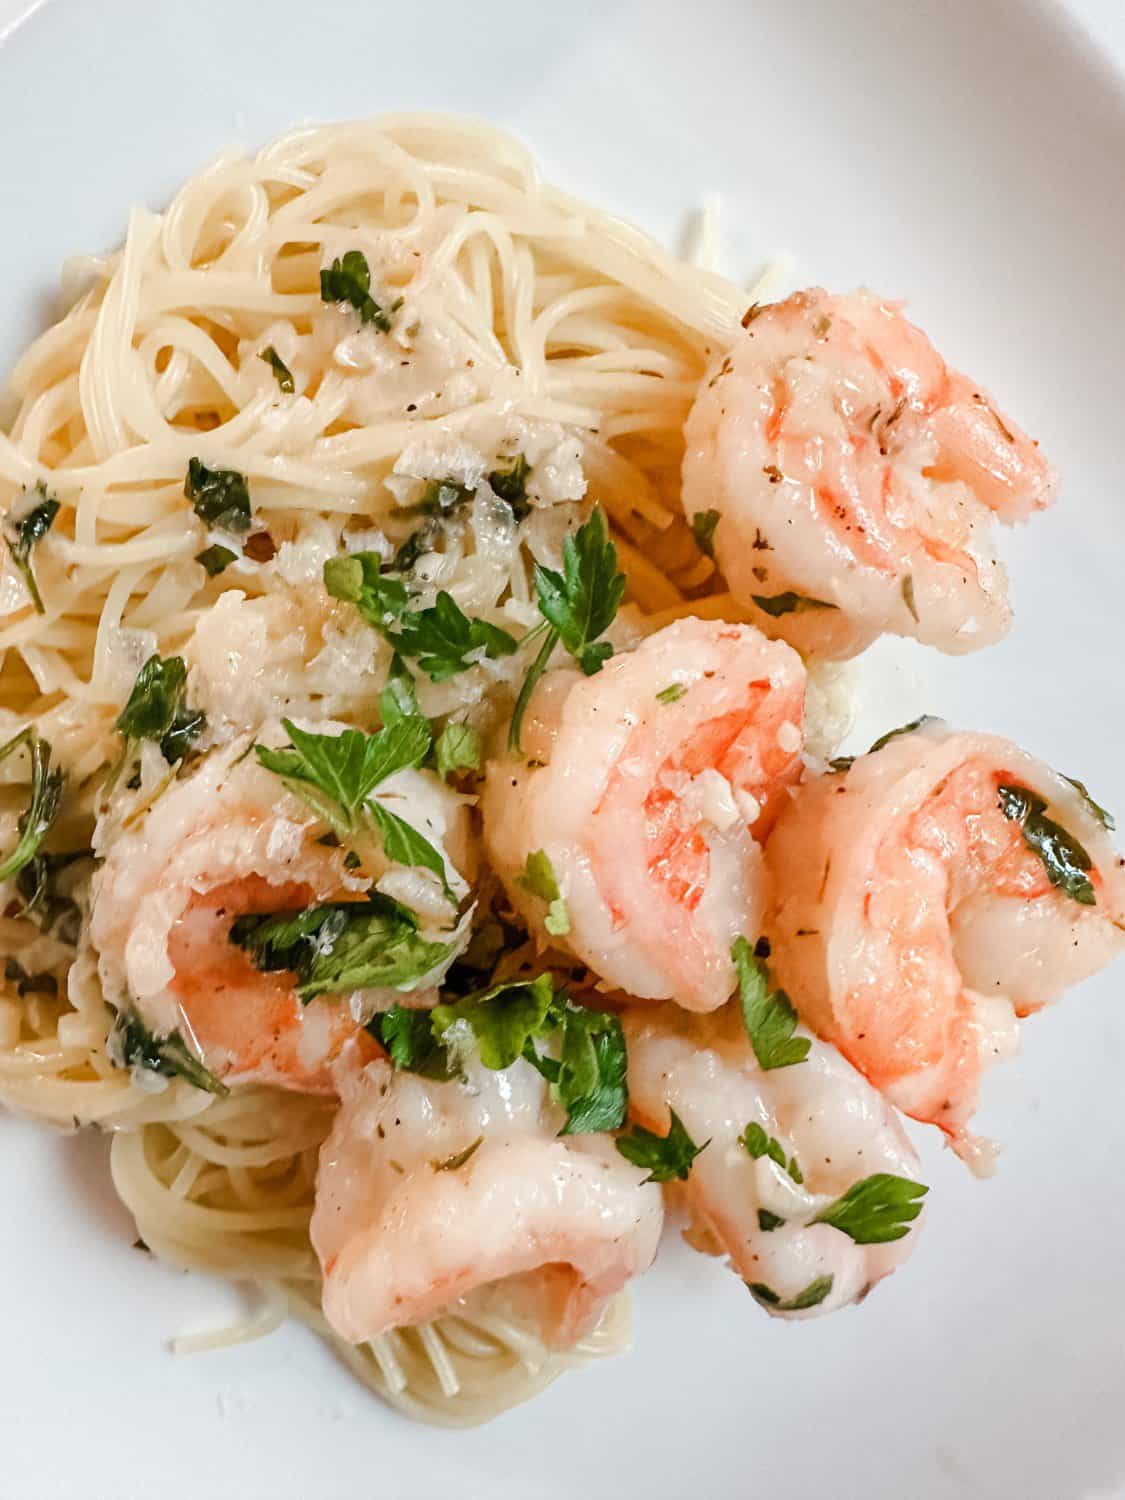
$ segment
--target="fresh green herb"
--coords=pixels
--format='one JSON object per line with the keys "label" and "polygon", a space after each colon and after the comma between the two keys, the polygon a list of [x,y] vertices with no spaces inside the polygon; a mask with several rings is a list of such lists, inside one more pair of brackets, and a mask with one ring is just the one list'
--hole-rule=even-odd
{"label": "fresh green herb", "polygon": [[759,1229],[764,1232],[769,1232],[783,1225],[786,1221],[781,1217],[768,1210],[759,1208],[757,1214]]}
{"label": "fresh green herb", "polygon": [[443,1160],[430,1163],[434,1171],[450,1171],[457,1170],[467,1163],[483,1143],[484,1135],[478,1137],[472,1143],[461,1151]]}
{"label": "fresh green herb", "polygon": [[488,475],[488,481],[495,494],[509,506],[517,523],[526,518],[532,508],[527,496],[527,481],[530,471],[530,465],[522,453],[516,457],[511,469],[494,471]]}
{"label": "fresh green herb", "polygon": [[532,1043],[525,1047],[524,1056],[552,1081],[554,1095],[568,1116],[560,1135],[612,1131],[624,1124],[628,1101],[626,1076],[627,1060],[624,1036],[619,1020],[609,1013],[590,1010],[558,998],[548,1018],[563,1028],[557,1072],[546,1066],[552,1059],[538,1055]]}
{"label": "fresh green herb", "polygon": [[841,756],[831,759],[828,763],[828,769],[830,773],[839,773],[848,771],[855,762],[856,756]]}
{"label": "fresh green herb", "polygon": [[902,584],[902,596],[908,610],[917,623],[920,619],[916,604],[913,574],[907,574],[904,578]]}
{"label": "fresh green herb", "polygon": [[656,700],[663,705],[668,705],[674,703],[684,697],[688,690],[686,685],[682,683],[674,683],[656,693]]}
{"label": "fresh green herb", "polygon": [[687,1180],[694,1160],[710,1143],[709,1139],[700,1146],[696,1146],[676,1112],[669,1108],[670,1124],[666,1135],[662,1136],[636,1125],[630,1134],[616,1138],[615,1144],[617,1151],[633,1165],[650,1170],[645,1182],[667,1183],[675,1179]]}
{"label": "fresh green herb", "polygon": [[714,508],[703,512],[698,512],[693,515],[691,522],[692,533],[699,551],[709,557],[714,558],[714,536],[720,517],[720,512]]}
{"label": "fresh green herb", "polygon": [[468,503],[474,498],[475,490],[450,479],[434,479],[425,484],[418,508],[431,515],[446,515]]}
{"label": "fresh green herb", "polygon": [[409,573],[413,571],[420,557],[435,550],[435,543],[441,534],[442,526],[436,518],[430,518],[411,533],[395,552],[390,571],[397,574]]}
{"label": "fresh green herb", "polygon": [[611,644],[600,639],[615,617],[625,591],[625,575],[617,572],[617,553],[600,508],[596,507],[588,520],[563,542],[563,574],[536,564],[534,573],[540,613],[551,627],[525,679],[513,715],[509,732],[509,747],[518,750],[523,715],[536,683],[545,671],[555,644],[560,641],[587,675],[594,675],[614,652]]}
{"label": "fresh green herb", "polygon": [[1087,873],[1093,866],[1086,850],[1067,830],[1046,815],[1047,801],[1028,788],[1015,784],[998,786],[998,802],[1005,816],[1020,825],[1025,842],[1040,858],[1050,883],[1080,904],[1095,906],[1096,897],[1093,885]]}
{"label": "fresh green herb", "polygon": [[0,863],[0,881],[5,881],[17,875],[36,858],[42,842],[58,815],[65,781],[64,773],[60,768],[51,766],[51,745],[31,726],[27,726],[0,747],[0,763],[18,749],[25,748],[30,759],[31,783],[28,805],[17,821],[17,845]]}
{"label": "fresh green herb", "polygon": [[379,801],[369,801],[366,807],[380,834],[385,855],[391,862],[405,866],[424,868],[436,876],[441,884],[446,898],[452,906],[457,906],[457,897],[448,880],[445,861],[440,851],[409,823]]}
{"label": "fresh green herb", "polygon": [[41,993],[54,997],[58,994],[58,983],[54,975],[46,972],[30,974],[14,958],[5,959],[4,976],[7,981],[16,985],[18,997],[22,999],[31,994]]}
{"label": "fresh green herb", "polygon": [[224,1097],[230,1090],[202,1062],[189,1048],[177,1029],[162,1038],[151,1033],[134,1011],[119,1011],[110,1040],[110,1054],[122,1066],[154,1072],[167,1077],[182,1077],[195,1088]]}
{"label": "fresh green herb", "polygon": [[786,1154],[779,1141],[765,1131],[761,1125],[756,1122],[750,1122],[743,1133],[738,1139],[752,1158],[757,1159],[766,1156],[787,1172],[794,1182],[801,1184],[804,1179],[795,1156],[787,1158]]}
{"label": "fresh green herb", "polygon": [[1114,816],[1093,798],[1085,784],[1080,780],[1063,775],[1062,779],[1070,785],[1079,793],[1089,810],[1098,822],[1108,831],[1114,831],[1116,826]]}
{"label": "fresh green herb", "polygon": [[519,980],[497,985],[452,1004],[440,1004],[431,1012],[434,1036],[440,1041],[457,1022],[466,1022],[474,1033],[483,1065],[492,1070],[504,1070],[521,1056],[531,1039],[544,1031],[554,998],[554,986],[550,974],[544,974],[532,981]]}
{"label": "fresh green herb", "polygon": [[275,376],[279,388],[283,393],[290,394],[294,393],[295,387],[293,376],[286,364],[282,360],[272,345],[260,352],[259,358],[269,365]]}
{"label": "fresh green herb", "polygon": [[489,660],[510,655],[516,651],[518,643],[507,631],[486,621],[466,616],[450,593],[440,591],[434,605],[418,611],[406,610],[400,616],[398,634],[384,628],[384,633],[399,652],[406,656],[417,658],[419,666],[434,682],[440,682],[469,669],[475,663],[468,659],[470,654],[482,652]]}
{"label": "fresh green herb", "polygon": [[793,1036],[798,1021],[796,1013],[785,991],[772,988],[765,962],[757,957],[744,937],[738,937],[732,948],[732,955],[738,974],[741,1007],[747,1032],[760,1067],[766,1071],[803,1062],[811,1048],[811,1039]]}
{"label": "fresh green herb", "polygon": [[191,502],[196,514],[208,526],[235,533],[243,533],[249,530],[251,522],[251,506],[248,486],[245,477],[237,471],[225,469],[209,469],[198,457],[191,457],[184,486],[184,494]]}
{"label": "fresh green herb", "polygon": [[36,544],[47,534],[54,522],[60,508],[59,502],[48,494],[43,482],[39,481],[30,492],[25,489],[23,494],[37,496],[36,503],[16,520],[9,519],[6,526],[6,539],[14,564],[23,578],[37,613],[44,614],[44,607],[31,564],[31,553]]}
{"label": "fresh green herb", "polygon": [[393,1067],[441,1081],[457,1076],[457,1070],[452,1064],[445,1046],[434,1036],[431,1014],[428,1010],[409,1008],[396,1005],[383,1012],[377,1012],[367,1024],[366,1029],[386,1050]]}
{"label": "fresh green herb", "polygon": [[319,995],[371,988],[413,989],[449,957],[449,944],[425,939],[419,932],[417,919],[407,907],[377,892],[371,892],[366,901],[326,903],[301,910],[239,916],[231,927],[230,937],[262,971],[288,970],[298,975],[297,995],[304,1003]]}
{"label": "fresh green herb", "polygon": [[793,613],[799,613],[817,610],[834,610],[839,607],[834,604],[788,591],[772,596],[751,595],[754,604],[766,614],[774,618]]}
{"label": "fresh green herb", "polygon": [[847,1192],[817,1215],[812,1222],[830,1224],[860,1244],[884,1243],[900,1239],[908,1233],[910,1224],[921,1212],[921,1199],[929,1191],[926,1186],[893,1174],[879,1173],[870,1176],[853,1185]]}
{"label": "fresh green herb", "polygon": [[214,577],[220,574],[233,562],[237,560],[238,554],[231,549],[220,544],[213,544],[196,555],[195,561],[201,565],[209,577]]}
{"label": "fresh green herb", "polygon": [[333,259],[331,267],[320,271],[320,297],[325,303],[348,304],[360,313],[361,324],[371,324],[382,332],[389,332],[391,325],[390,316],[370,294],[370,270],[365,256],[359,250],[349,250],[342,257]]}
{"label": "fresh green herb", "polygon": [[413,677],[397,652],[393,658],[386,683],[380,695],[380,713],[384,727],[388,727],[405,719],[423,719]]}
{"label": "fresh green herb", "polygon": [[324,563],[323,579],[327,592],[334,597],[354,605],[364,619],[383,634],[406,610],[409,600],[408,590],[401,579],[384,573],[378,553],[359,552],[331,558]]}
{"label": "fresh green herb", "polygon": [[300,729],[288,719],[282,721],[291,743],[289,748],[275,749],[260,745],[254,747],[260,764],[281,777],[288,789],[300,798],[342,838],[354,833],[360,825],[362,812],[375,786],[396,772],[420,765],[430,748],[431,734],[427,721],[412,715],[396,721],[374,734],[348,729],[337,735],[318,734]]}
{"label": "fresh green herb", "polygon": [[544,924],[548,933],[553,936],[567,936],[570,931],[569,913],[561,892],[549,858],[545,852],[541,849],[527,855],[524,874],[519,877],[519,884],[549,905]]}
{"label": "fresh green herb", "polygon": [[115,727],[131,745],[144,739],[157,743],[166,762],[173,765],[183,758],[207,725],[202,711],[189,708],[185,702],[187,667],[182,657],[176,656],[165,659],[154,653],[141,667],[124,709],[118,717]]}
{"label": "fresh green herb", "polygon": [[923,714],[910,722],[885,733],[874,741],[867,753],[871,754],[876,753],[896,738],[912,733],[927,724],[936,721],[935,716]]}
{"label": "fresh green herb", "polygon": [[467,724],[450,722],[442,731],[437,740],[435,750],[438,773],[444,778],[460,771],[477,771],[481,766],[482,744],[480,733]]}
{"label": "fresh green herb", "polygon": [[802,1311],[819,1305],[829,1294],[833,1285],[834,1277],[830,1274],[815,1279],[801,1292],[791,1299],[783,1301],[776,1292],[763,1283],[748,1283],[748,1288],[758,1301],[781,1312]]}
{"label": "fresh green herb", "polygon": [[[24,904],[19,916],[35,920],[42,931],[71,946],[76,945],[80,931],[82,916],[81,908],[67,888],[72,883],[62,879],[64,872],[79,863],[93,861],[92,850],[86,849],[62,853],[36,853],[19,871],[16,877],[16,889]],[[80,877],[82,872],[74,871],[74,876]]]}

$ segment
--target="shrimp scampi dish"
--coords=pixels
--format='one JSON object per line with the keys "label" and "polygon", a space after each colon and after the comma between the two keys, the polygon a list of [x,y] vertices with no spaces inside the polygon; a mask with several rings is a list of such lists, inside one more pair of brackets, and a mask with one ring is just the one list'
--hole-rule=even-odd
{"label": "shrimp scampi dish", "polygon": [[1016,1052],[1021,1021],[1107,965],[1125,946],[1125,874],[1109,814],[1085,788],[991,731],[923,719],[882,735],[866,754],[840,754],[865,670],[835,666],[889,633],[955,655],[990,645],[1013,624],[993,523],[1025,521],[1054,499],[1054,471],[1001,404],[946,363],[898,304],[870,292],[798,291],[769,304],[543,183],[523,147],[492,129],[441,115],[297,130],[252,156],[229,155],[185,185],[165,215],[135,211],[121,252],[90,262],[78,300],[17,364],[0,451],[0,947],[0,1102],[64,1129],[106,1129],[114,1185],[156,1255],[259,1287],[267,1311],[232,1342],[295,1315],[314,1327],[370,1389],[412,1418],[454,1425],[482,1422],[628,1341],[628,1292],[673,1230],[734,1274],[698,1275],[701,1297],[739,1291],[729,1337],[753,1340],[758,1319],[806,1322],[904,1293],[927,1216],[943,1212],[924,1154],[943,1141],[980,1173],[996,1151],[970,1129],[993,1063]]}

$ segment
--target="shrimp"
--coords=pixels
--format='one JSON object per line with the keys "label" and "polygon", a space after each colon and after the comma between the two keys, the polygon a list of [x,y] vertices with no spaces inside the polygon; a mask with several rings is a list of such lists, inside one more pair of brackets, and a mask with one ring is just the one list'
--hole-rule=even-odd
{"label": "shrimp", "polygon": [[[763,868],[757,840],[770,822],[783,788],[800,774],[805,675],[798,656],[782,643],[770,643],[752,627],[686,618],[653,634],[631,654],[616,657],[592,678],[567,669],[548,673],[532,698],[522,735],[529,762],[501,761],[490,766],[483,804],[484,832],[491,859],[517,909],[540,938],[571,952],[604,980],[641,999],[673,998],[688,1009],[710,1010],[728,1000],[735,983],[730,944],[763,909]],[[535,861],[548,860],[547,883],[535,879]],[[562,909],[543,899],[556,886]]]}
{"label": "shrimp", "polygon": [[931,720],[888,738],[845,770],[807,780],[779,820],[766,849],[778,899],[767,921],[774,972],[805,1020],[908,1114],[940,1126],[971,1162],[977,1145],[964,1129],[975,1108],[985,1065],[1014,1051],[1021,1019],[1108,963],[1125,945],[1125,868],[1102,823],[1107,816],[1075,785],[1002,738],[956,731]]}
{"label": "shrimp", "polygon": [[[804,1062],[764,1072],[758,1065],[735,1007],[701,1019],[664,1006],[628,1008],[622,1018],[628,1046],[631,1113],[647,1128],[666,1135],[673,1109],[700,1150],[682,1191],[693,1219],[692,1243],[716,1244],[770,1312],[789,1317],[812,1317],[855,1302],[908,1257],[917,1241],[916,1226],[888,1243],[861,1243],[833,1223],[815,1221],[862,1181],[884,1172],[902,1180],[909,1199],[921,1197],[917,1158],[889,1104],[831,1046],[814,1040]],[[757,1129],[756,1157],[743,1141],[749,1127]]]}
{"label": "shrimp", "polygon": [[616,1153],[609,1135],[557,1135],[563,1118],[539,1073],[522,1058],[502,1072],[489,1071],[476,1059],[464,1059],[464,1080],[436,1081],[393,1069],[381,1059],[362,1066],[346,1052],[337,1069],[342,1105],[320,1155],[311,1237],[324,1273],[323,1310],[330,1324],[346,1341],[369,1341],[390,1330],[464,1308],[464,1298],[520,1312],[552,1347],[571,1347],[596,1324],[608,1301],[655,1258],[663,1221],[661,1191]]}
{"label": "shrimp", "polygon": [[695,401],[687,422],[682,494],[687,516],[718,511],[714,550],[732,591],[762,628],[807,652],[840,659],[858,653],[884,632],[908,636],[956,655],[992,644],[1010,624],[1005,574],[991,544],[992,517],[1014,524],[1051,503],[1055,477],[1034,442],[1000,412],[977,384],[948,368],[922,332],[903,317],[899,306],[863,291],[836,297],[814,288],[748,313],[744,330]]}
{"label": "shrimp", "polygon": [[[104,994],[118,1008],[132,1007],[155,1036],[179,1030],[217,1077],[236,1083],[255,1081],[311,1092],[332,1092],[330,1064],[359,1027],[348,997],[328,997],[301,1004],[291,974],[260,971],[230,939],[231,925],[240,914],[292,910],[329,900],[362,899],[372,875],[350,869],[345,848],[328,846],[317,839],[323,828],[307,808],[249,754],[251,743],[245,737],[205,756],[196,769],[158,796],[139,825],[116,833],[93,883],[90,928]],[[420,830],[447,852],[448,876],[462,892],[467,889],[456,866],[467,869],[467,813],[460,800],[431,773],[407,770],[382,783]],[[375,887],[421,907],[424,883],[418,871],[388,865]],[[268,744],[284,743],[281,727],[267,724],[258,737]],[[361,996],[369,1009],[385,1004],[382,992],[370,991]],[[433,1003],[437,995],[423,992],[410,997],[414,1003]]]}

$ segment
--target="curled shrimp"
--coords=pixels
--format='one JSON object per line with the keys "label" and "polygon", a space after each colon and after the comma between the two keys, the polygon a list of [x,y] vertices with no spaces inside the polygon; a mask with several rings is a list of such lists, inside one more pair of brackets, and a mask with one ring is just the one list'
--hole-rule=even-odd
{"label": "curled shrimp", "polygon": [[[648,1129],[666,1135],[673,1109],[699,1150],[682,1190],[693,1220],[692,1242],[717,1246],[770,1313],[795,1318],[816,1316],[855,1302],[910,1255],[918,1237],[907,1216],[897,1239],[865,1243],[831,1222],[820,1221],[844,1195],[876,1174],[892,1175],[919,1197],[918,1160],[892,1108],[833,1047],[814,1040],[803,1062],[766,1071],[759,1067],[735,1008],[694,1018],[670,1006],[628,1008],[621,1019],[629,1048],[630,1113]],[[757,1131],[752,1153],[745,1142],[749,1131]]]}
{"label": "curled shrimp", "polygon": [[922,332],[903,317],[899,306],[863,291],[837,297],[815,288],[750,312],[743,332],[698,395],[687,423],[682,498],[688,517],[717,510],[714,551],[733,592],[764,630],[808,652],[836,658],[855,655],[884,631],[910,637],[952,653],[969,652],[998,640],[1010,625],[1005,573],[991,546],[992,519],[1013,523],[1048,505],[1055,479],[1035,443],[998,410],[980,386],[948,368]]}
{"label": "curled shrimp", "polygon": [[[511,760],[491,764],[483,804],[485,842],[512,901],[541,939],[569,950],[604,980],[640,999],[673,998],[688,1009],[707,1010],[723,1004],[734,987],[731,941],[761,914],[764,897],[758,837],[773,815],[778,795],[800,773],[805,675],[798,656],[781,643],[771,643],[751,627],[687,619],[656,632],[630,654],[616,657],[592,678],[567,669],[547,674],[532,699],[522,734],[527,763]],[[536,880],[536,862],[546,860],[548,880]],[[545,899],[554,889],[563,906]]]}
{"label": "curled shrimp", "polygon": [[596,1324],[608,1301],[655,1258],[663,1220],[661,1192],[617,1154],[609,1135],[557,1135],[563,1118],[539,1072],[522,1059],[498,1073],[466,1058],[463,1080],[436,1081],[393,1070],[381,1059],[360,1067],[346,1055],[337,1068],[342,1105],[320,1155],[311,1237],[324,1272],[323,1309],[333,1328],[347,1341],[362,1342],[486,1298],[494,1311],[520,1312],[552,1347],[570,1348]]}
{"label": "curled shrimp", "polygon": [[1018,1021],[1106,964],[1125,947],[1125,866],[1112,845],[1100,812],[1076,786],[1003,738],[951,730],[933,720],[894,736],[845,770],[813,778],[801,786],[774,830],[766,851],[778,898],[767,923],[774,970],[806,1021],[909,1115],[939,1125],[970,1159],[976,1143],[965,1133],[986,1064],[1015,1050]]}
{"label": "curled shrimp", "polygon": [[[322,843],[323,824],[250,754],[251,743],[244,738],[205,756],[190,774],[183,774],[158,796],[136,827],[118,831],[93,882],[90,928],[104,994],[118,1008],[133,1008],[156,1037],[179,1031],[215,1076],[232,1084],[254,1080],[309,1092],[332,1092],[330,1064],[360,1027],[346,996],[299,1001],[292,973],[260,971],[229,937],[235,919],[244,914],[299,910],[323,901],[360,900],[372,883],[372,872],[350,868],[346,848]],[[467,814],[460,800],[430,772],[402,771],[385,783],[417,826],[448,851],[448,877],[465,888],[455,861],[467,868]],[[397,898],[419,903],[420,872],[386,863],[375,884]],[[271,745],[285,741],[279,726],[266,725],[258,737]],[[387,1002],[378,991],[359,996],[374,1009]]]}

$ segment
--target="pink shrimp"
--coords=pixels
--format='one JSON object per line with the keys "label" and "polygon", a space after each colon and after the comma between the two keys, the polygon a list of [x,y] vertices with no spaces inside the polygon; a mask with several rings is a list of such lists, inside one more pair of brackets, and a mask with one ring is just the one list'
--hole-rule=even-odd
{"label": "pink shrimp", "polygon": [[903,317],[899,305],[863,292],[834,297],[816,288],[748,313],[744,330],[699,393],[687,424],[682,499],[687,515],[718,511],[713,546],[732,591],[768,634],[782,637],[805,651],[839,658],[856,654],[883,632],[908,636],[955,654],[995,642],[1010,625],[1005,574],[991,547],[992,518],[1017,522],[1050,503],[1055,477],[1034,443],[997,409],[978,384],[948,368],[922,332]]}

